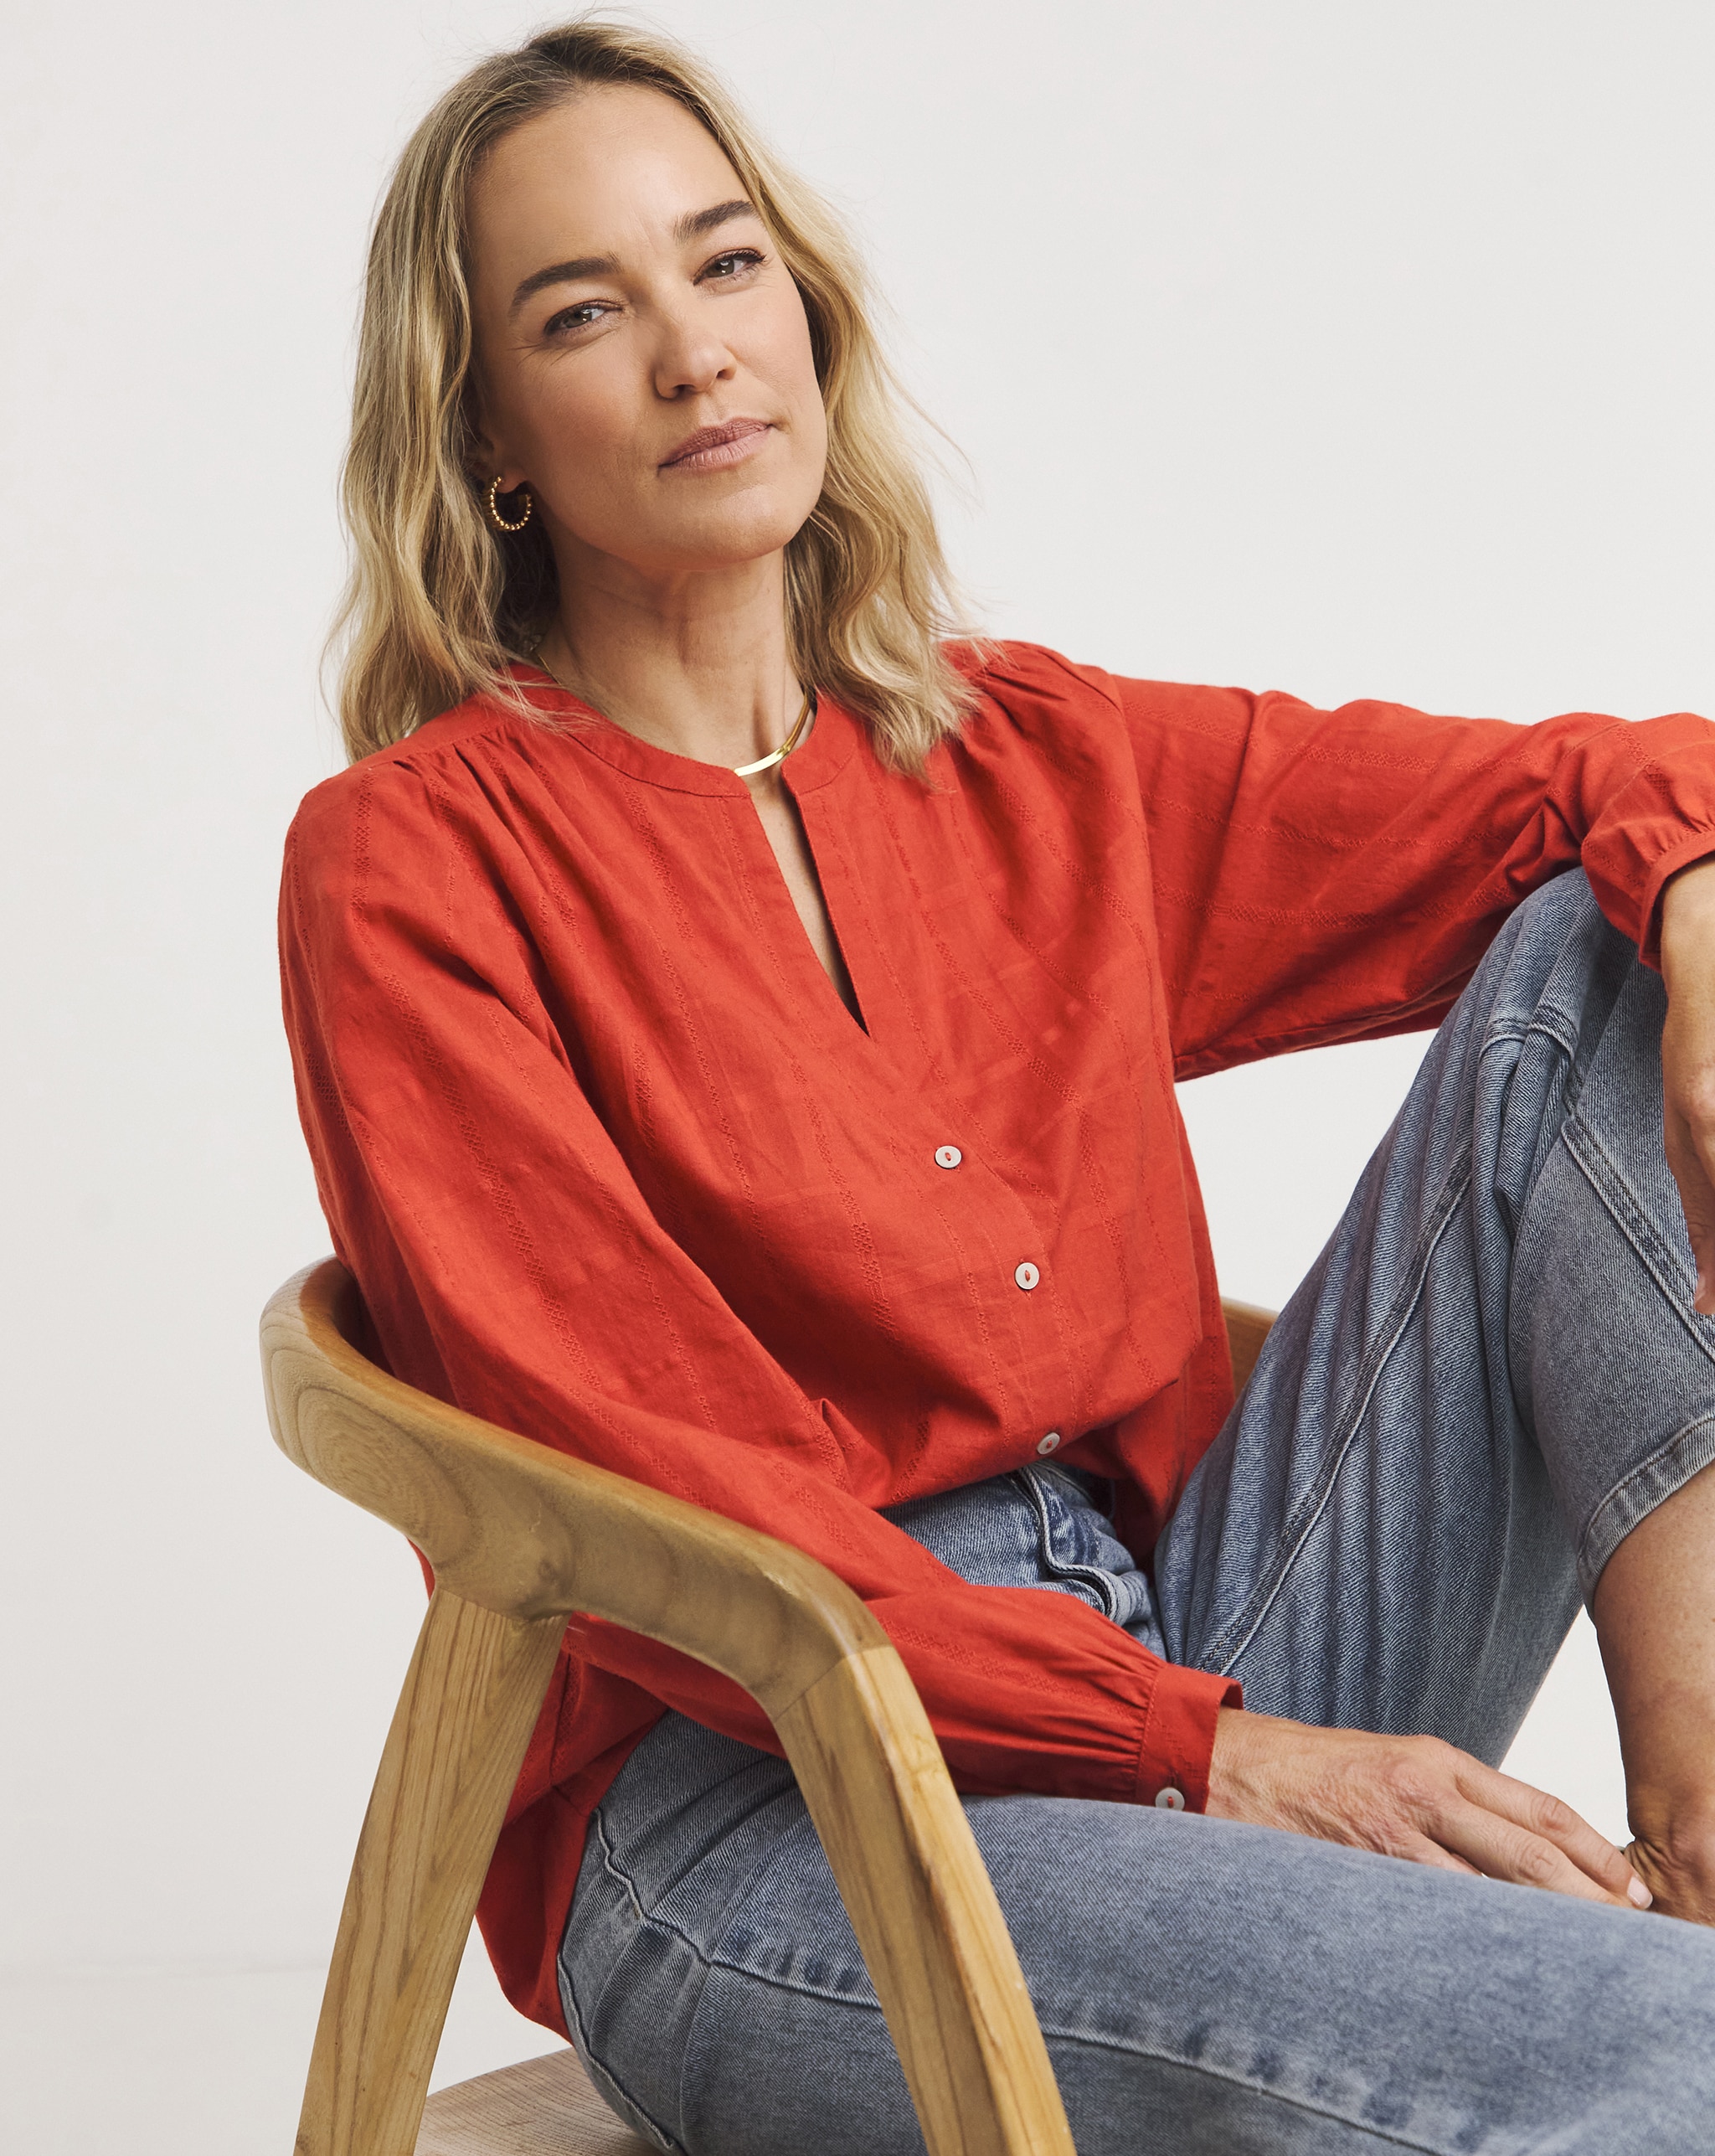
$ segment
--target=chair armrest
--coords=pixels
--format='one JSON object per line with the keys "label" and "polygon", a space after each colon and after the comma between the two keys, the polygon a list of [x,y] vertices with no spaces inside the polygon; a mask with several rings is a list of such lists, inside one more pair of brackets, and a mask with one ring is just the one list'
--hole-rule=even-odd
{"label": "chair armrest", "polygon": [[[261,1340],[270,1425],[280,1447],[309,1474],[406,1534],[434,1566],[437,1594],[531,1627],[575,1611],[595,1615],[680,1650],[731,1678],[768,1713],[820,1834],[901,2059],[931,2156],[1074,2156],[1058,2092],[1005,1922],[931,1728],[903,1663],[866,1606],[826,1567],[772,1538],[466,1415],[384,1374],[350,1344],[362,1317],[354,1283],[329,1260],[289,1281],[265,1310]],[[354,2128],[325,2133],[318,2122],[301,2146],[340,2156],[381,2156]],[[422,1715],[403,1702],[389,1748],[404,1757]],[[360,1874],[390,1869],[361,1849],[347,1917],[355,1937]],[[306,2117],[331,2110],[313,2088]],[[324,2006],[324,2032],[336,2030],[339,2014]],[[410,1957],[408,1942],[393,1952],[396,1968]],[[318,2034],[318,2061],[337,2045]],[[472,1880],[487,1866],[492,1833]]]}
{"label": "chair armrest", "polygon": [[425,1555],[439,1582],[461,1599],[515,1619],[577,1612],[597,1616],[684,1652],[734,1679],[775,1719],[842,1658],[887,1644],[886,1635],[861,1601],[827,1569],[786,1544],[613,1473],[572,1458],[435,1400],[380,1370],[349,1343],[362,1312],[350,1275],[328,1260],[295,1277],[269,1302],[260,1327],[270,1426],[280,1448],[313,1478],[399,1529]]}

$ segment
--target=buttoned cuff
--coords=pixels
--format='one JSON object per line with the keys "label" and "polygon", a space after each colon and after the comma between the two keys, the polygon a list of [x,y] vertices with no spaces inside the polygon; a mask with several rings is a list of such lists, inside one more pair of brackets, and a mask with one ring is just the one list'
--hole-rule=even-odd
{"label": "buttoned cuff", "polygon": [[1234,1679],[1172,1664],[1163,1664],[1159,1670],[1146,1719],[1134,1801],[1165,1808],[1203,1811],[1207,1806],[1209,1770],[1218,1711],[1243,1706],[1242,1686]]}

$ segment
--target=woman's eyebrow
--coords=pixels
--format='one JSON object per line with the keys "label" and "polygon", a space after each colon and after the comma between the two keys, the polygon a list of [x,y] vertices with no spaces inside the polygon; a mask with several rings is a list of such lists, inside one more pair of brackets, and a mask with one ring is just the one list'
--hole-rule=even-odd
{"label": "woman's eyebrow", "polygon": [[572,259],[540,269],[521,281],[515,291],[508,312],[512,315],[536,292],[552,285],[577,281],[587,278],[618,274],[620,266],[616,258],[610,255],[594,255]]}
{"label": "woman's eyebrow", "polygon": [[[521,281],[512,297],[508,314],[514,314],[534,293],[553,285],[617,274],[621,266],[613,255],[591,255],[572,259],[542,268]],[[673,228],[673,238],[680,244],[703,236],[734,219],[758,214],[749,200],[739,198],[682,216]]]}
{"label": "woman's eyebrow", "polygon": [[674,229],[674,237],[682,243],[707,235],[725,223],[739,217],[758,215],[753,205],[747,199],[733,199],[681,218]]}

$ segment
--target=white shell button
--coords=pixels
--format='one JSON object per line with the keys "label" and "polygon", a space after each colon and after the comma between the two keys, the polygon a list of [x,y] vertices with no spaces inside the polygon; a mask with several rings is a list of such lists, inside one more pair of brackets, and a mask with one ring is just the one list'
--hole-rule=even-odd
{"label": "white shell button", "polygon": [[1056,1431],[1051,1431],[1043,1436],[1038,1444],[1037,1450],[1039,1455],[1046,1457],[1058,1449],[1062,1442],[1061,1434]]}
{"label": "white shell button", "polygon": [[936,1149],[934,1157],[936,1165],[944,1169],[954,1169],[961,1163],[962,1154],[959,1148],[950,1145],[943,1145]]}
{"label": "white shell button", "polygon": [[1028,1261],[1017,1265],[1014,1275],[1015,1282],[1021,1290],[1030,1292],[1038,1284],[1040,1274],[1037,1266]]}
{"label": "white shell button", "polygon": [[1154,1800],[1155,1808],[1175,1811],[1184,1811],[1186,1805],[1186,1800],[1182,1792],[1176,1787],[1167,1786],[1159,1790]]}

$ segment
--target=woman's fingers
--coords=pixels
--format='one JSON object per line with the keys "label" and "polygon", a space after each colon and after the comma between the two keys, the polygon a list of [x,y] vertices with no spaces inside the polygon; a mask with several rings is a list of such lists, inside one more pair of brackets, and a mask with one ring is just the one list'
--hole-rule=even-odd
{"label": "woman's fingers", "polygon": [[1622,1851],[1594,1829],[1571,1806],[1533,1786],[1476,1762],[1460,1780],[1465,1793],[1516,1823],[1518,1826],[1556,1844],[1594,1880],[1615,1895],[1623,1897],[1635,1876]]}
{"label": "woman's fingers", "polygon": [[1460,1803],[1449,1811],[1444,1827],[1447,1844],[1486,1875],[1579,1896],[1647,1907],[1648,1893],[1622,1853],[1561,1800],[1465,1757],[1455,1777]]}
{"label": "woman's fingers", "polygon": [[1440,1740],[1322,1729],[1238,1710],[1220,1710],[1210,1772],[1208,1810],[1217,1816],[1247,1819],[1393,1855],[1442,1870],[1477,1874],[1616,1906],[1649,1906],[1649,1892],[1621,1853],[1561,1801],[1498,1772]]}
{"label": "woman's fingers", "polygon": [[1623,1884],[1617,1893],[1600,1883],[1553,1842],[1480,1805],[1460,1800],[1450,1806],[1437,1824],[1438,1837],[1445,1846],[1486,1876],[1612,1905],[1626,1900]]}
{"label": "woman's fingers", "polygon": [[1647,1906],[1646,1892],[1620,1853],[1563,1802],[1495,1770],[1438,1739],[1393,1740],[1387,1748],[1383,1775],[1383,1815],[1391,1808],[1396,1825],[1380,1842],[1393,1852],[1428,1861],[1416,1844],[1420,1838],[1483,1875],[1620,1906]]}
{"label": "woman's fingers", "polygon": [[1393,1853],[1408,1860],[1429,1868],[1456,1872],[1470,1876],[1481,1876],[1480,1867],[1465,1860],[1433,1839],[1419,1835],[1405,1837],[1398,1849]]}

